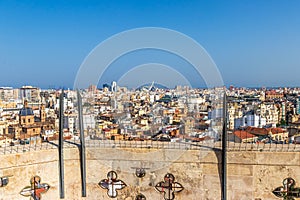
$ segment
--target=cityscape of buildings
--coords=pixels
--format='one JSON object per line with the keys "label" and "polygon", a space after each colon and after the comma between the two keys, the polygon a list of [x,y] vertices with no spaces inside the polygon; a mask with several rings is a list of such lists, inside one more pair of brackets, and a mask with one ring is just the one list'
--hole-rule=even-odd
{"label": "cityscape of buildings", "polygon": [[1,68],[0,93],[0,200],[33,199],[71,199],[178,200],[249,200],[300,199],[300,83],[299,75],[300,29],[300,0],[288,1],[279,0],[267,1],[256,0],[246,1],[169,1],[119,1],[31,1],[13,1],[0,1],[0,64]]}
{"label": "cityscape of buildings", "polygon": [[[293,143],[299,143],[300,113],[300,88],[277,88],[272,89],[260,88],[236,88],[232,86],[228,88],[203,89],[195,89],[184,86],[178,86],[173,89],[164,89],[158,88],[154,85],[142,87],[137,90],[131,90],[125,87],[120,87],[113,81],[111,85],[106,84],[100,89],[93,85],[86,89],[80,91],[83,101],[83,121],[85,128],[85,139],[92,140],[128,140],[143,141],[147,140],[169,142],[197,142],[205,140],[219,141],[222,128],[223,106],[223,99],[222,95],[226,89],[227,99],[227,118],[228,140],[236,142],[249,143],[274,143],[278,144]],[[59,127],[59,96],[63,90],[46,89],[30,86],[24,86],[20,88],[0,87],[0,146],[19,145],[34,143],[40,143],[58,139]],[[64,90],[64,138],[69,139],[79,139],[78,110],[77,91],[71,90]]]}

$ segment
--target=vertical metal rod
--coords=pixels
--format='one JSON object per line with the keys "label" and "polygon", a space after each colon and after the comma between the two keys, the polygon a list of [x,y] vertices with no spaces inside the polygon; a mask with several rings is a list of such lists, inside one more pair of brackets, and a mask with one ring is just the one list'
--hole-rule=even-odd
{"label": "vertical metal rod", "polygon": [[64,121],[64,90],[62,90],[62,92],[60,95],[59,114],[59,144],[58,148],[59,152],[59,183],[60,195],[60,199],[64,199],[65,194],[64,193],[64,164],[63,149],[63,145],[64,139],[63,135]]}
{"label": "vertical metal rod", "polygon": [[78,117],[79,121],[80,137],[80,156],[81,172],[82,190],[82,197],[86,197],[86,165],[85,148],[84,130],[83,120],[82,103],[82,98],[80,94],[79,90],[77,90],[78,104]]}
{"label": "vertical metal rod", "polygon": [[224,92],[223,103],[223,122],[222,147],[222,195],[222,200],[226,200],[227,198],[227,103],[226,92],[226,88]]}

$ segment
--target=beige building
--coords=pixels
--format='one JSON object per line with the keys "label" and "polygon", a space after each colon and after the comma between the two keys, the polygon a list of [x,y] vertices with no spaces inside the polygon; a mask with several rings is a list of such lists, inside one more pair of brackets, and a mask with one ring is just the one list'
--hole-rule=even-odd
{"label": "beige building", "polygon": [[40,102],[40,88],[35,87],[31,86],[22,86],[19,90],[19,98],[22,99],[26,99],[30,102]]}
{"label": "beige building", "polygon": [[266,124],[271,124],[275,125],[279,123],[279,111],[277,107],[274,103],[261,103],[260,106],[260,112],[261,117],[267,118],[266,119]]}
{"label": "beige building", "polygon": [[233,130],[235,126],[235,119],[241,118],[243,115],[243,111],[242,113],[241,106],[239,104],[235,103],[230,103],[228,106],[228,128],[231,130]]}
{"label": "beige building", "polygon": [[8,102],[10,101],[10,102],[14,100],[18,99],[18,95],[19,91],[18,89],[14,89],[10,87],[0,87],[0,100]]}

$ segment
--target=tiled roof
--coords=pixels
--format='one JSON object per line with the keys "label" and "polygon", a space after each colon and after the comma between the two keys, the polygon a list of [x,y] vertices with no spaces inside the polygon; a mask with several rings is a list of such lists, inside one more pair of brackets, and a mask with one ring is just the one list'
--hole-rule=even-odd
{"label": "tiled roof", "polygon": [[270,133],[274,134],[283,133],[287,132],[284,129],[280,128],[262,128],[252,127],[248,126],[245,130],[238,130],[234,131],[234,135],[235,135],[242,139],[251,138],[258,136],[265,135],[269,135]]}
{"label": "tiled roof", "polygon": [[269,130],[265,128],[262,128],[252,127],[249,126],[244,130],[252,134],[259,135],[268,135],[270,131]]}
{"label": "tiled roof", "polygon": [[287,131],[281,128],[266,128],[250,127],[250,126],[246,128],[246,131],[251,133],[256,134],[254,133],[265,135],[265,134],[269,134],[271,132],[272,134],[283,133]]}
{"label": "tiled roof", "polygon": [[23,108],[19,111],[19,115],[22,116],[34,115],[33,110],[30,108]]}
{"label": "tiled roof", "polygon": [[247,132],[248,131],[240,130],[236,130],[235,132],[234,130],[234,135],[235,135],[240,138],[243,139],[252,138],[256,137],[256,136],[252,134]]}

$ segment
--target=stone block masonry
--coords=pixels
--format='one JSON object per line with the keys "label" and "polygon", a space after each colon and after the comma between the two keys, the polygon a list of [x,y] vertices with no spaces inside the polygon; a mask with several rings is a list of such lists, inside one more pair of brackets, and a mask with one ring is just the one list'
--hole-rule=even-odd
{"label": "stone block masonry", "polygon": [[[174,192],[174,200],[217,200],[221,198],[220,166],[221,158],[220,152],[209,151],[204,154],[198,150],[187,150],[183,152],[177,149],[170,150],[119,148],[102,148],[90,147],[86,149],[87,155],[87,197],[81,197],[81,182],[79,152],[77,148],[64,148],[65,180],[65,200],[73,200],[84,199],[88,200],[99,199],[111,199],[108,194],[108,190],[99,186],[100,180],[109,179],[108,172],[112,171],[116,172],[118,180],[122,180],[127,186],[117,191],[116,200],[134,200],[138,194],[144,195],[147,200],[157,200],[166,198],[165,194],[156,190],[155,185],[166,180],[164,175],[171,173],[174,177],[174,182],[180,183],[184,189],[179,192]],[[292,177],[296,183],[296,187],[300,187],[300,152],[274,152],[241,151],[237,152],[228,152],[228,165],[227,192],[229,200],[271,200],[280,199],[271,192],[276,188],[282,186],[282,181],[288,177]],[[5,186],[0,188],[0,200],[30,199],[21,195],[20,192],[24,187],[29,185],[32,177],[39,176],[43,182],[50,185],[49,191],[41,194],[41,199],[59,199],[58,158],[58,149],[49,149],[15,154],[0,155],[0,177],[9,176],[9,183]],[[145,167],[145,176],[137,177],[135,173],[138,167]],[[181,153],[178,159],[170,162],[170,155]]]}

